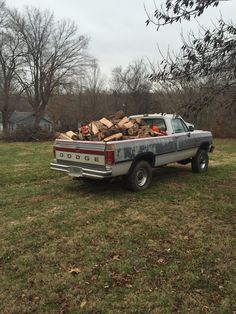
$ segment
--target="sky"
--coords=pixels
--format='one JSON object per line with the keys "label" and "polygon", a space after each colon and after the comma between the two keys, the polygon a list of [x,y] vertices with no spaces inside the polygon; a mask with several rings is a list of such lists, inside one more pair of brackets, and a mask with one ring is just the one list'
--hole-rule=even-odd
{"label": "sky", "polygon": [[[235,20],[236,4],[236,0],[225,1],[216,8],[209,8],[204,15],[196,21],[192,21],[188,23],[170,25],[163,28],[157,32],[154,24],[146,27],[145,23],[147,16],[144,7],[152,14],[155,8],[154,4],[154,0],[121,0],[117,1],[113,0],[6,0],[6,4],[11,7],[15,7],[22,11],[25,5],[51,9],[57,18],[68,18],[75,21],[78,25],[81,33],[86,35],[90,38],[89,49],[90,54],[97,59],[103,74],[108,78],[111,76],[111,72],[114,67],[119,66],[126,67],[129,63],[138,58],[143,58],[152,62],[160,61],[161,57],[157,47],[158,45],[164,54],[168,50],[177,52],[181,45],[180,33],[186,34],[191,29],[197,32],[199,24],[208,26],[221,17],[227,20]],[[158,6],[164,0],[156,0],[155,2]]]}

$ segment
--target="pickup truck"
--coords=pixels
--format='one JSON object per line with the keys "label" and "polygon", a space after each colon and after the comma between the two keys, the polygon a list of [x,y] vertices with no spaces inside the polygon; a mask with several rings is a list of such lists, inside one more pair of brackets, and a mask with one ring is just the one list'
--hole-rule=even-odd
{"label": "pickup truck", "polygon": [[57,139],[54,144],[53,149],[55,159],[50,164],[50,169],[65,172],[70,176],[76,178],[101,179],[105,179],[117,177],[124,177],[127,188],[133,191],[140,191],[145,189],[150,185],[152,177],[152,169],[158,167],[177,162],[184,164],[191,163],[192,171],[198,173],[206,172],[208,168],[208,152],[212,152],[214,148],[212,144],[213,140],[211,132],[198,130],[194,130],[193,125],[186,123],[180,116],[171,114],[146,114],[133,116],[129,118],[140,118],[151,127],[156,126],[166,134],[165,136],[151,137],[106,142],[92,141],[81,141],[77,140],[71,141],[61,140]]}

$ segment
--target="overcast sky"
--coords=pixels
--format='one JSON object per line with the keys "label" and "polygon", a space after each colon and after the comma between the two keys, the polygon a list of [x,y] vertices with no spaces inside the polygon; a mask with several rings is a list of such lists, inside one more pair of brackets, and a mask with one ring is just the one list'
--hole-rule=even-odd
{"label": "overcast sky", "polygon": [[[157,33],[154,26],[145,27],[145,21],[147,18],[144,8],[144,4],[151,14],[154,10],[153,0],[121,0],[117,1],[113,0],[6,0],[7,5],[21,9],[26,5],[44,8],[48,8],[54,11],[56,17],[61,18],[69,18],[75,21],[78,25],[81,33],[86,34],[90,39],[89,51],[97,59],[103,73],[109,77],[112,69],[116,66],[127,66],[133,59],[142,57],[150,59],[152,61],[161,59],[157,49],[157,43],[164,53],[170,46],[170,50],[177,51],[181,44],[179,35],[181,31],[185,33],[189,28],[197,30],[197,22],[186,23],[179,25],[175,24],[164,28]],[[225,20],[235,20],[236,4],[235,0],[223,2],[218,8],[212,8],[208,10],[204,16],[199,19],[199,22],[204,25],[209,25],[222,15]],[[164,1],[156,0],[157,5]]]}

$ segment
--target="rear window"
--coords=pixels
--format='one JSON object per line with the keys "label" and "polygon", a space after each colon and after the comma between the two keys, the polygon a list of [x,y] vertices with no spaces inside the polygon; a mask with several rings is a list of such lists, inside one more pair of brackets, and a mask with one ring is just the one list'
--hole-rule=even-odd
{"label": "rear window", "polygon": [[166,131],[166,125],[164,119],[160,118],[144,118],[142,119],[149,127],[153,128],[151,127],[156,126],[161,130]]}

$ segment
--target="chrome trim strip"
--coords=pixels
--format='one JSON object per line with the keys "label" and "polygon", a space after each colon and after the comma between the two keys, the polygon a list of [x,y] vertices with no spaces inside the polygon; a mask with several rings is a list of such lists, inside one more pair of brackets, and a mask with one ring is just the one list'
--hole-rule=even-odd
{"label": "chrome trim strip", "polygon": [[[50,164],[50,169],[59,171],[66,172],[71,176],[78,177],[82,177],[101,178],[99,179],[108,177],[112,175],[112,170],[106,170],[102,171],[89,169],[80,167],[65,165],[53,162],[51,163]],[[80,173],[73,172],[73,168],[80,170]]]}

